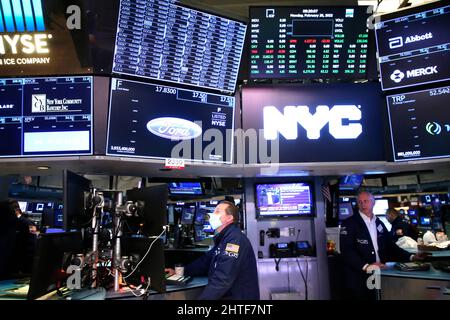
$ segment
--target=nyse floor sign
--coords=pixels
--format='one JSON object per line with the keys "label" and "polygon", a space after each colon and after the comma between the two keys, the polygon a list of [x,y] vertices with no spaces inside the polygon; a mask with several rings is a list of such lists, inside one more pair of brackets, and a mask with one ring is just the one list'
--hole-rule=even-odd
{"label": "nyse floor sign", "polygon": [[[270,145],[276,141],[279,145],[279,163],[314,162],[358,161],[380,161],[384,159],[384,139],[381,120],[385,109],[385,103],[382,98],[379,84],[322,84],[320,85],[289,85],[276,88],[270,87],[243,87],[243,124],[244,130],[262,130],[264,134],[259,136],[258,146],[262,142],[267,144],[270,152]],[[253,163],[249,156],[246,162]],[[260,156],[257,162],[262,163]]]}

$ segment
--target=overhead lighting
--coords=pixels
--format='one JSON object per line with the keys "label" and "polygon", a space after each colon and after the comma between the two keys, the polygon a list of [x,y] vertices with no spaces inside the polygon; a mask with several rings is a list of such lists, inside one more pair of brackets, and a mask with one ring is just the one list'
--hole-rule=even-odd
{"label": "overhead lighting", "polygon": [[37,169],[40,170],[48,170],[51,168],[48,166],[38,166]]}

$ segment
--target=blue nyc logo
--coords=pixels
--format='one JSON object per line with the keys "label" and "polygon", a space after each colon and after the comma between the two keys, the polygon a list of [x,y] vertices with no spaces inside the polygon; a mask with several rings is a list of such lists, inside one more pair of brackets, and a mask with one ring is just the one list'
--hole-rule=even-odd
{"label": "blue nyc logo", "polygon": [[[29,32],[41,31],[45,31],[45,27],[41,0],[1,0],[0,17],[0,32],[5,32],[5,25],[6,25],[6,32],[25,32],[25,30]],[[6,24],[4,25],[3,20]]]}

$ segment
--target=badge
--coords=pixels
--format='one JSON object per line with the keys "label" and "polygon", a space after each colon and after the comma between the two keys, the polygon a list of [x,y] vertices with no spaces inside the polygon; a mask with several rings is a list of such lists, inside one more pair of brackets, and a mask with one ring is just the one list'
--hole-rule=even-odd
{"label": "badge", "polygon": [[377,230],[381,233],[383,233],[383,229],[382,225],[378,225]]}
{"label": "badge", "polygon": [[239,253],[240,246],[235,244],[229,243],[227,243],[225,251],[232,253],[237,253],[235,254]]}
{"label": "badge", "polygon": [[359,244],[368,245],[369,243],[370,242],[366,239],[357,239],[357,241]]}

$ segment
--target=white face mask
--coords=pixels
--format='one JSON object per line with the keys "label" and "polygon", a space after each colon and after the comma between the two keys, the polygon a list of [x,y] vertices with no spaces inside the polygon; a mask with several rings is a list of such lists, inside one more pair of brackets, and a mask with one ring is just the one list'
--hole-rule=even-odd
{"label": "white face mask", "polygon": [[210,217],[209,222],[212,228],[215,230],[221,226],[222,226],[222,223],[220,219],[220,215],[216,214],[211,214]]}

